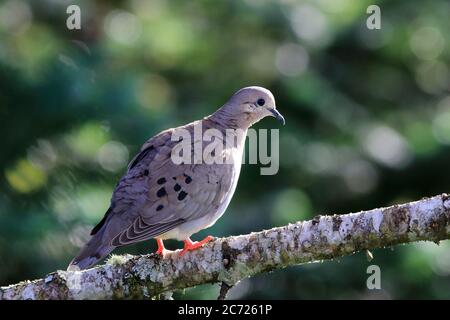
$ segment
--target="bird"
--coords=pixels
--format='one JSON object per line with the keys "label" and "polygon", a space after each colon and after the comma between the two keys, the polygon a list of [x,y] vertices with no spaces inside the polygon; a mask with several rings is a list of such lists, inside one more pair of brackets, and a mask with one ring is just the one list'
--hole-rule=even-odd
{"label": "bird", "polygon": [[[155,238],[158,246],[157,254],[163,256],[169,251],[164,248],[163,240],[174,239],[184,242],[184,247],[180,254],[199,248],[214,239],[211,235],[198,242],[190,240],[191,235],[212,226],[223,214],[228,206],[235,191],[240,173],[243,152],[248,128],[267,116],[273,116],[284,124],[286,120],[276,108],[274,95],[267,89],[257,86],[249,86],[241,89],[234,93],[225,104],[212,114],[201,119],[180,127],[168,129],[157,134],[145,142],[139,152],[130,162],[125,173],[116,185],[111,198],[110,205],[103,218],[91,231],[91,237],[75,258],[70,263],[67,269],[73,271],[88,269],[109,255],[115,248]],[[172,139],[179,131],[194,134],[195,128],[200,126],[204,130],[213,129],[220,133],[240,131],[233,143],[227,144],[218,137],[225,145],[218,157],[228,160],[221,163],[206,163],[207,161],[194,161],[194,163],[174,163],[173,158],[174,151],[183,139]],[[206,146],[206,141],[200,141],[200,146]],[[192,140],[188,145],[193,147]]]}

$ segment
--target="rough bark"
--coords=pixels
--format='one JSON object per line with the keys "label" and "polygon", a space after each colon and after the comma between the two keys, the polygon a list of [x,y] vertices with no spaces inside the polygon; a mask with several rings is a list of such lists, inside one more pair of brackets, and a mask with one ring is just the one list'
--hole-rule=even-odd
{"label": "rough bark", "polygon": [[201,249],[190,252],[181,257],[178,251],[167,254],[163,259],[153,254],[141,256],[115,256],[106,264],[89,270],[78,272],[56,271],[39,280],[24,282],[10,286],[0,288],[0,299],[98,299],[151,298],[171,291],[208,283],[223,283],[230,286],[247,277],[279,268],[349,255],[359,251],[423,240],[438,242],[450,238],[450,196],[443,194],[437,196],[406,204],[342,215],[318,216],[309,220],[250,234],[217,239]]}

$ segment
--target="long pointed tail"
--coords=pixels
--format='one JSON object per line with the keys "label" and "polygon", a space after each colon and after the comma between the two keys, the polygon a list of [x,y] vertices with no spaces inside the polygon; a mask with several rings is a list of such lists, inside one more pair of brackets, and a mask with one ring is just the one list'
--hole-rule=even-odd
{"label": "long pointed tail", "polygon": [[117,247],[109,245],[103,243],[101,233],[96,233],[91,239],[82,249],[76,257],[72,260],[67,269],[69,271],[76,271],[86,269],[94,265],[104,258],[112,251]]}

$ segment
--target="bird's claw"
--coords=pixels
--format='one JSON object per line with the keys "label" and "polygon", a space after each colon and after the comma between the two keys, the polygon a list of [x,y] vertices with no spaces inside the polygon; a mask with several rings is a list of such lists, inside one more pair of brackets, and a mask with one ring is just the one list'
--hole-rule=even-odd
{"label": "bird's claw", "polygon": [[163,242],[161,239],[155,239],[157,240],[158,248],[155,254],[160,256],[163,257],[168,253],[172,251],[170,250],[165,249]]}
{"label": "bird's claw", "polygon": [[187,252],[202,247],[202,246],[210,241],[214,240],[214,237],[209,235],[202,240],[197,242],[196,240],[195,242],[191,241],[188,237],[188,239],[184,241],[184,247],[182,251],[180,252],[180,256],[182,256]]}

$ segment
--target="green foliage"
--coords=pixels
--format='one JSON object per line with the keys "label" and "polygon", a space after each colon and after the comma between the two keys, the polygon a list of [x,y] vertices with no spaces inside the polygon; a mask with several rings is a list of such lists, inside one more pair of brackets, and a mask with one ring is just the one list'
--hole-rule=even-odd
{"label": "green foliage", "polygon": [[[0,286],[38,277],[56,269],[65,269],[94,224],[103,216],[116,181],[124,171],[128,162],[145,140],[163,129],[183,124],[211,113],[236,90],[246,85],[262,85],[272,90],[288,124],[280,130],[280,172],[274,176],[260,176],[258,165],[244,165],[236,194],[228,211],[214,227],[201,233],[223,236],[249,232],[310,218],[316,214],[346,213],[429,196],[450,190],[450,97],[449,4],[447,0],[424,1],[356,1],[344,0],[298,1],[191,1],[133,0],[121,2],[75,1],[81,7],[82,31],[69,31],[66,27],[66,6],[63,1],[13,1],[0,2],[0,126],[2,134],[0,163]],[[374,260],[368,263],[364,253],[332,262],[294,267],[246,280],[230,293],[235,298],[450,298],[450,258],[445,241],[439,247],[434,244],[402,246],[394,250],[374,250]],[[382,292],[366,290],[366,267],[371,264],[380,265],[382,273]],[[374,2],[381,6],[382,30],[366,29],[366,7]],[[214,298],[219,288],[207,285],[176,294],[175,298]],[[116,252],[146,253],[156,249],[155,243],[142,243]],[[275,121],[265,119],[256,127],[279,128]],[[169,247],[180,247],[179,243],[169,242]]]}

